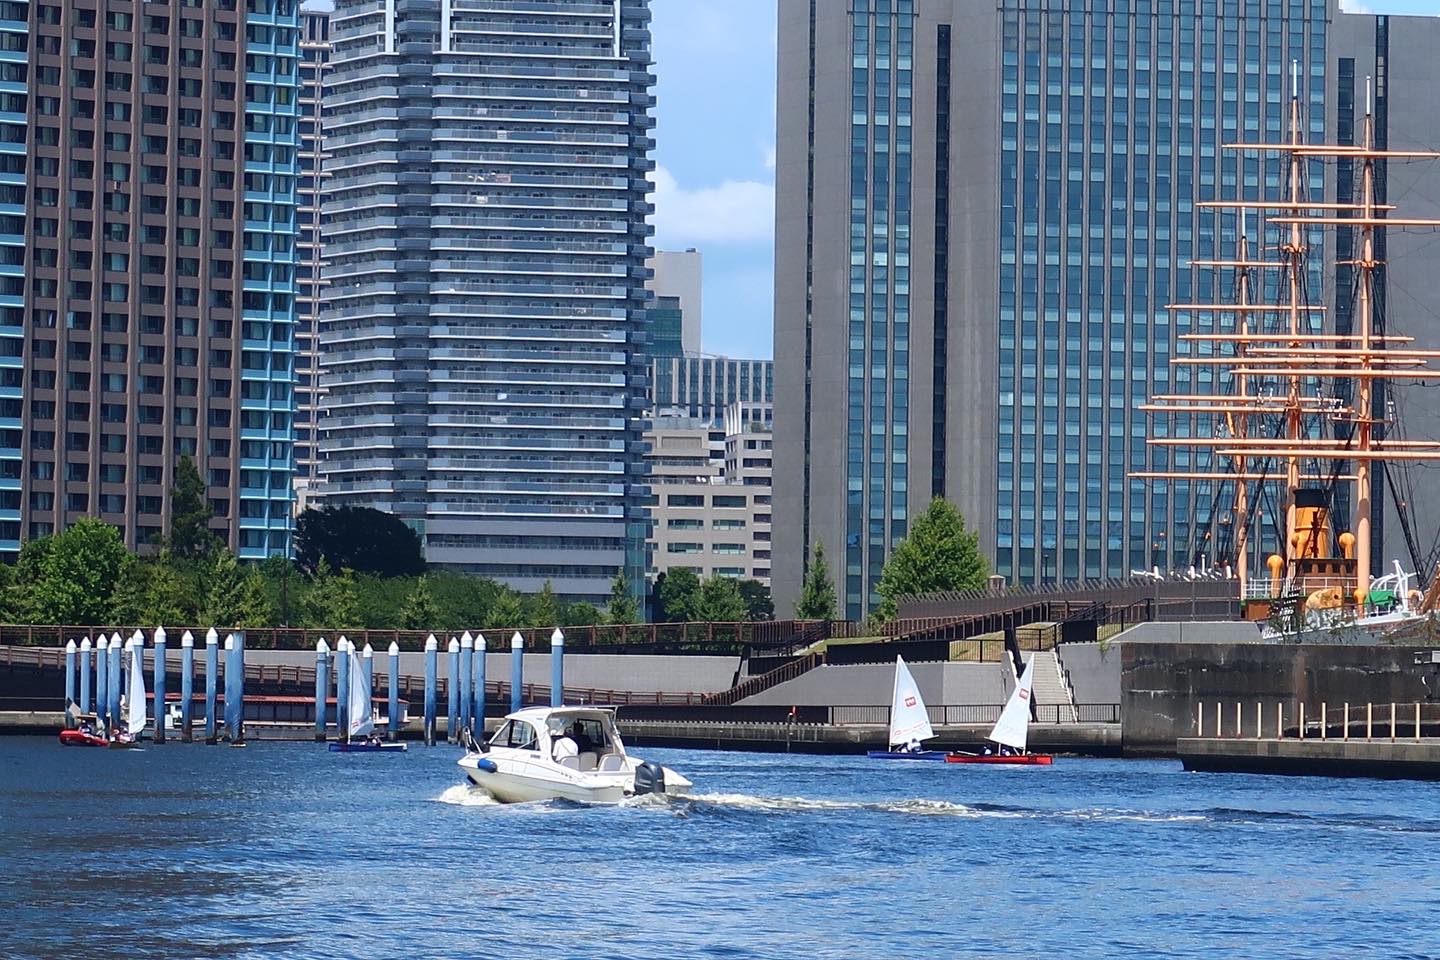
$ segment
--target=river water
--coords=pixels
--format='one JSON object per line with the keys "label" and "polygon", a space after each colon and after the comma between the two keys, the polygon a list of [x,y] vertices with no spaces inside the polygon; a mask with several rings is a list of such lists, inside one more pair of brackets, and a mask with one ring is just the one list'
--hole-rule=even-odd
{"label": "river water", "polygon": [[1426,784],[1185,774],[1175,762],[1060,759],[1052,769],[999,769],[828,757],[638,750],[691,776],[698,794],[689,800],[646,798],[611,809],[552,804],[499,807],[463,787],[455,747],[413,748],[405,755],[332,755],[312,745],[252,743],[246,750],[174,744],[135,751],[62,749],[50,739],[0,738],[0,957],[66,957],[936,958],[961,956],[1166,957],[1440,957],[1440,788]]}

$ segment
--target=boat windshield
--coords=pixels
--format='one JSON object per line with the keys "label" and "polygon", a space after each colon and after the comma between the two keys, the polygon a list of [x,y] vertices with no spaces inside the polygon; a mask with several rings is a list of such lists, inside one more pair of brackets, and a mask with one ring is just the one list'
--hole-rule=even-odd
{"label": "boat windshield", "polygon": [[539,749],[537,733],[534,726],[528,721],[512,719],[506,722],[496,733],[489,742],[491,746],[497,746],[536,751]]}
{"label": "boat windshield", "polygon": [[601,719],[584,717],[552,717],[546,722],[552,739],[567,737],[574,741],[579,753],[591,752],[604,753],[610,749],[607,733],[607,726]]}

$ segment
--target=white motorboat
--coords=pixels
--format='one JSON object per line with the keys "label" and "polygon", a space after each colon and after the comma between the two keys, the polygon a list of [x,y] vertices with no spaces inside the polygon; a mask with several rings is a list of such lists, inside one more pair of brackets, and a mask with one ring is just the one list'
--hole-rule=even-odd
{"label": "white motorboat", "polygon": [[666,794],[687,794],[693,783],[671,769],[629,756],[618,733],[613,710],[603,707],[533,707],[508,715],[495,736],[457,761],[471,782],[502,803],[563,799],[584,803],[616,804],[627,797],[649,793]]}

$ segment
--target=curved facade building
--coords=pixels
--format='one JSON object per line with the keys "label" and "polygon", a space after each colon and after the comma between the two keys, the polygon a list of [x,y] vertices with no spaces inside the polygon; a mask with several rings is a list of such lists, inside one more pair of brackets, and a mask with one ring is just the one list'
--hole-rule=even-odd
{"label": "curved facade building", "polygon": [[548,579],[559,595],[600,600],[621,567],[638,586],[646,568],[642,433],[646,389],[645,324],[650,106],[648,0],[537,3],[518,0],[340,0],[332,19],[333,54],[325,97],[328,168],[324,197],[325,278],[321,333],[325,388],[320,498],[327,505],[364,505],[395,513],[423,534],[428,561],[501,580],[522,591],[538,591]]}

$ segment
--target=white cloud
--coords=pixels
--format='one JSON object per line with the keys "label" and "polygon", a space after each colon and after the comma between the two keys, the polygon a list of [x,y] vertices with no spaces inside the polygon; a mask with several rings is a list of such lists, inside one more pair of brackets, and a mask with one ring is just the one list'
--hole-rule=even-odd
{"label": "white cloud", "polygon": [[774,234],[774,184],[751,181],[727,180],[717,186],[689,189],[682,187],[665,167],[658,165],[652,176],[654,189],[649,200],[657,207],[653,217],[656,247],[674,247],[698,243],[744,243],[769,241]]}
{"label": "white cloud", "polygon": [[774,171],[776,166],[776,146],[773,143],[762,146],[763,164],[767,170]]}

